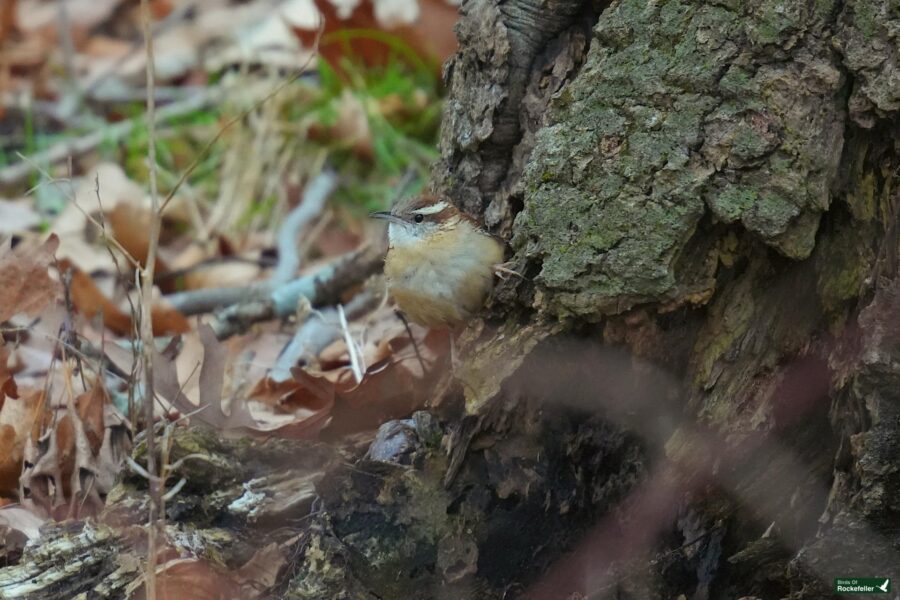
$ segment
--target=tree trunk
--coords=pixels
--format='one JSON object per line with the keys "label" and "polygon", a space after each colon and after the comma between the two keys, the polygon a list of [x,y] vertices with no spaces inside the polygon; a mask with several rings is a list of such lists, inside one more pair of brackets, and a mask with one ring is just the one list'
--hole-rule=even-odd
{"label": "tree trunk", "polygon": [[[268,583],[252,593],[296,599],[687,598],[821,598],[831,596],[834,577],[899,577],[900,551],[900,238],[897,234],[900,113],[900,9],[893,0],[693,1],[469,0],[457,28],[461,49],[446,67],[449,96],[434,187],[509,241],[516,276],[499,283],[487,318],[463,332],[452,388],[429,412],[383,425],[375,438],[345,438],[337,449],[266,442],[192,441],[191,431],[175,432],[176,447],[221,460],[216,482],[205,468],[188,478],[187,499],[168,507],[167,542],[227,583],[220,598],[246,586],[263,563],[270,565]],[[102,568],[57,574],[52,588],[119,598],[138,572],[122,552]],[[133,477],[110,498],[104,522],[138,507],[142,480]],[[0,570],[0,595],[41,566],[41,547],[28,547],[18,567]],[[274,518],[259,519],[261,499],[281,497],[298,481],[316,483]],[[74,548],[128,547],[126,534],[86,535],[74,537]],[[280,458],[300,454],[313,462],[289,466]]]}
{"label": "tree trunk", "polygon": [[[833,594],[832,579],[865,572],[891,574],[900,562],[897,545],[900,427],[898,235],[897,135],[900,130],[900,13],[895,3],[874,1],[763,3],[622,0],[603,7],[588,3],[472,2],[463,6],[460,53],[447,68],[451,90],[435,187],[511,241],[515,268],[530,280],[510,279],[495,293],[494,317],[505,320],[501,335],[469,331],[468,359],[461,372],[468,410],[491,430],[498,404],[520,395],[590,411],[640,440],[641,464],[614,513],[610,513],[545,574],[532,562],[530,598],[565,598],[576,592],[593,597],[824,597]],[[593,495],[572,503],[548,500],[548,512],[564,507],[567,515],[604,513],[610,500]],[[585,481],[611,480],[580,453],[566,460]]]}

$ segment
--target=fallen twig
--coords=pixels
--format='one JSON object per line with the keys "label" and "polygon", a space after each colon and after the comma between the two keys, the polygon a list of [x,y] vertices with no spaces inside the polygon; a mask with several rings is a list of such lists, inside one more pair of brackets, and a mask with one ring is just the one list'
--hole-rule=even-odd
{"label": "fallen twig", "polygon": [[[383,259],[382,248],[368,246],[342,257],[312,274],[298,278],[274,288],[265,287],[262,292],[255,290],[256,298],[235,304],[219,312],[213,327],[218,338],[223,339],[245,330],[255,323],[268,320],[285,318],[295,313],[302,297],[306,299],[314,306],[332,304],[339,300],[341,293],[360,283],[381,268]],[[243,293],[247,295],[247,288],[242,288]]]}
{"label": "fallen twig", "polygon": [[[381,258],[373,261],[368,249],[353,251],[339,258],[334,262],[312,273],[284,282],[280,285],[267,281],[248,286],[236,287],[210,288],[174,293],[165,297],[166,303],[186,316],[206,313],[221,309],[226,309],[232,305],[271,301],[277,303],[277,311],[280,316],[292,314],[296,309],[301,297],[306,298],[313,304],[325,303],[325,298],[337,298],[332,289],[335,285],[334,278],[340,278],[340,291],[363,280],[378,269]],[[321,294],[316,291],[318,286],[326,286]],[[354,265],[358,260],[366,264]],[[272,311],[276,310],[276,306],[272,305]],[[269,318],[276,318],[274,313]],[[246,308],[239,312],[247,312]]]}
{"label": "fallen twig", "polygon": [[321,172],[306,185],[301,202],[288,215],[279,231],[277,244],[278,248],[278,264],[271,278],[271,282],[276,285],[287,282],[294,277],[300,266],[301,260],[298,250],[297,238],[322,211],[328,198],[336,187],[337,179],[332,172]]}
{"label": "fallen twig", "polygon": [[341,332],[344,338],[350,360],[351,371],[357,384],[361,384],[365,370],[365,367],[359,346],[350,333],[348,320],[342,304],[337,304],[337,312],[341,328]]}
{"label": "fallen twig", "polygon": [[167,302],[186,316],[206,313],[241,302],[259,300],[264,298],[280,285],[290,283],[300,265],[300,259],[297,247],[296,239],[300,230],[304,229],[315,216],[320,213],[328,197],[336,185],[336,175],[322,172],[308,184],[301,203],[287,218],[278,235],[278,251],[279,257],[275,272],[269,280],[248,286],[234,287],[210,288],[175,293],[166,297]]}
{"label": "fallen twig", "polygon": [[[269,375],[273,381],[284,381],[292,378],[291,369],[301,362],[309,362],[343,334],[339,308],[331,307],[312,312],[298,328],[288,345],[283,349]],[[379,303],[380,298],[367,289],[355,296],[344,307],[345,320],[355,318],[367,312]]]}

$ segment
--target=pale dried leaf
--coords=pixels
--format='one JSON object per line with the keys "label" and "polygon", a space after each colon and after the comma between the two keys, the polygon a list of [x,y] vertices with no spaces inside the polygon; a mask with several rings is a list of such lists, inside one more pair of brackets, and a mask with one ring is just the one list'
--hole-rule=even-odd
{"label": "pale dried leaf", "polygon": [[60,285],[48,275],[48,270],[60,240],[52,234],[37,250],[27,244],[21,244],[11,251],[4,254],[0,260],[0,322],[6,321],[16,314],[24,313],[33,316],[37,314],[53,300],[59,296]]}
{"label": "pale dried leaf", "polygon": [[[40,537],[40,527],[46,521],[32,512],[20,506],[11,505],[0,508],[0,533],[4,527],[20,532],[26,536],[28,540],[33,540]],[[0,535],[0,545],[2,545],[2,535]]]}
{"label": "pale dried leaf", "polygon": [[41,217],[35,211],[31,203],[27,201],[15,201],[0,200],[0,234],[7,234],[20,233],[28,230],[37,225],[41,222]]}
{"label": "pale dried leaf", "polygon": [[[91,29],[107,20],[122,0],[66,0],[67,18],[72,26],[84,29]],[[20,0],[18,9],[17,22],[19,29],[26,32],[49,28],[55,28],[59,22],[59,3],[45,0]]]}

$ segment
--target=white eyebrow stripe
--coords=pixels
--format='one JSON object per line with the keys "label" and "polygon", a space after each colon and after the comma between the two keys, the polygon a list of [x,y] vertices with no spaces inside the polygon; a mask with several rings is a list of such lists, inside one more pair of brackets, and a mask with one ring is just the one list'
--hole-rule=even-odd
{"label": "white eyebrow stripe", "polygon": [[411,211],[413,214],[430,215],[438,213],[446,209],[447,207],[447,203],[443,201],[431,205],[423,207],[419,209]]}

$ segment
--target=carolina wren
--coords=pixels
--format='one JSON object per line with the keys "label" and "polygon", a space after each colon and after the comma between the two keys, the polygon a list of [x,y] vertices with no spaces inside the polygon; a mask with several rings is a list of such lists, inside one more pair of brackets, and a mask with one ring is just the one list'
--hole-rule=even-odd
{"label": "carolina wren", "polygon": [[455,326],[469,320],[483,305],[492,287],[494,274],[503,259],[504,244],[485,230],[473,219],[462,213],[449,202],[430,196],[407,198],[397,203],[390,212],[375,212],[370,216],[388,220],[389,246],[385,262],[385,270],[389,290],[401,310],[410,320],[426,327]]}

